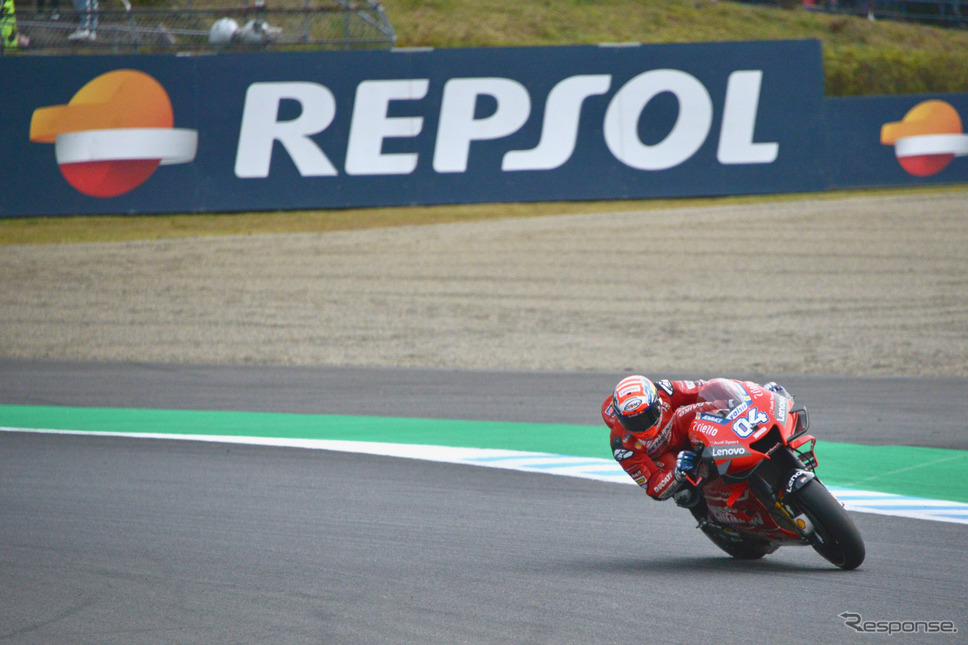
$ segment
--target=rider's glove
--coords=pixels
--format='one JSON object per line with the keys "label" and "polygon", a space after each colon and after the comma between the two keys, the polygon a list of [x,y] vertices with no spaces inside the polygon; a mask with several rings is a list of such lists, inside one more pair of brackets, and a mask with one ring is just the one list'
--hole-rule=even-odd
{"label": "rider's glove", "polygon": [[765,383],[764,388],[772,392],[781,394],[789,396],[789,391],[781,385],[775,382],[770,382],[766,384]]}
{"label": "rider's glove", "polygon": [[689,450],[683,450],[678,453],[674,472],[674,476],[677,481],[682,482],[687,481],[689,476],[695,473],[698,467],[698,454]]}

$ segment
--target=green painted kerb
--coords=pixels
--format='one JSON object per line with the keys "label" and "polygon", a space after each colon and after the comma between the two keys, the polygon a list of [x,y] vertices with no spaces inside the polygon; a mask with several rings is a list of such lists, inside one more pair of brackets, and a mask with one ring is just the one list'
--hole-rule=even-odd
{"label": "green painted kerb", "polygon": [[522,450],[585,456],[610,457],[607,439],[602,440],[602,429],[576,426],[410,418],[220,411],[195,411],[0,405],[0,426],[13,427],[130,433],[147,433],[343,440]]}
{"label": "green painted kerb", "polygon": [[[176,434],[343,440],[519,450],[611,459],[605,426],[592,426],[382,417],[218,411],[190,411],[0,405],[0,426],[6,427],[100,432]],[[821,441],[817,447],[820,475],[827,484],[939,499],[968,502],[968,451],[898,446],[872,446]]]}

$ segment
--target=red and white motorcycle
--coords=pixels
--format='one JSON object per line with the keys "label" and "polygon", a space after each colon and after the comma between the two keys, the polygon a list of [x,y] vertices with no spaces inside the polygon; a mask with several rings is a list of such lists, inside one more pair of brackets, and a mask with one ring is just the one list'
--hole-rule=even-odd
{"label": "red and white motorcycle", "polygon": [[795,406],[794,399],[783,391],[773,392],[754,383],[713,378],[700,389],[699,400],[718,404],[714,411],[698,415],[690,427],[689,436],[694,450],[699,456],[698,469],[688,481],[702,497],[690,509],[704,534],[725,552],[738,559],[758,559],[784,545],[810,545],[824,558],[842,569],[855,569],[865,560],[865,546],[860,533],[843,507],[816,476],[815,438],[807,433],[809,421],[805,406]]}

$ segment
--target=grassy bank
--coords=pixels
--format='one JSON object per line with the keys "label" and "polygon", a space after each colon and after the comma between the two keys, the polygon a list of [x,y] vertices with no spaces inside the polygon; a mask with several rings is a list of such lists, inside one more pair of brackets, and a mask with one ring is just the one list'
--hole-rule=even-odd
{"label": "grassy bank", "polygon": [[891,21],[871,21],[859,16],[833,15],[803,10],[704,0],[432,0],[381,0],[398,37],[399,46],[457,47],[592,44],[607,42],[634,42],[655,43],[760,40],[813,38],[823,41],[828,96],[840,96],[965,91],[968,74],[968,30],[937,28]]}

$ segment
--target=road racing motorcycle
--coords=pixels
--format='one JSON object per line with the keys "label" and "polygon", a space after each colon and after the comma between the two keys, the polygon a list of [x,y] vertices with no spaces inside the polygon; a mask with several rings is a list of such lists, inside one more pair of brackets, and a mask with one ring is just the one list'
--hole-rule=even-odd
{"label": "road racing motorcycle", "polygon": [[808,433],[809,419],[805,406],[796,406],[792,397],[781,388],[775,392],[753,383],[714,378],[701,387],[698,401],[714,403],[712,410],[697,415],[689,430],[689,437],[694,451],[700,456],[697,471],[688,479],[691,486],[676,494],[677,502],[690,507],[701,531],[722,550],[737,559],[758,559],[784,545],[810,545],[828,561],[845,570],[857,568],[865,559],[865,546],[860,533],[843,507],[821,482],[814,471],[817,465],[814,449],[817,440]]}

